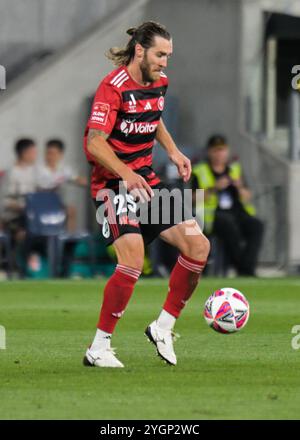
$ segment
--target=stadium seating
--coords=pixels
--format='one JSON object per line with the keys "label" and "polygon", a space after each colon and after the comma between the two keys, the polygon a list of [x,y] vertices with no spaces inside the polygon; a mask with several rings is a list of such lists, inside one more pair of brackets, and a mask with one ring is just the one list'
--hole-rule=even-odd
{"label": "stadium seating", "polygon": [[75,243],[82,240],[88,240],[90,251],[90,264],[94,268],[94,253],[92,240],[90,235],[87,231],[82,231],[72,234],[68,234],[66,230],[66,212],[58,194],[52,191],[43,191],[27,195],[25,213],[27,234],[25,248],[29,249],[32,239],[39,237],[45,238],[47,245],[47,255],[49,267],[49,275],[53,277],[61,275],[61,271],[64,248],[66,244],[71,242]]}
{"label": "stadium seating", "polygon": [[58,276],[63,275],[64,269],[63,259],[65,248],[67,244],[74,244],[80,242],[85,241],[88,247],[89,262],[90,270],[91,275],[94,275],[95,271],[95,254],[94,241],[90,233],[83,231],[78,231],[80,232],[70,234],[70,233],[65,232],[58,235],[57,240],[56,266],[56,271],[55,271]]}

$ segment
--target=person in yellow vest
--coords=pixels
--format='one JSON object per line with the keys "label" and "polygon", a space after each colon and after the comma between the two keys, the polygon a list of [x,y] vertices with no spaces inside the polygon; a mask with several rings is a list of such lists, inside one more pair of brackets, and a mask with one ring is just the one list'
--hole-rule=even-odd
{"label": "person in yellow vest", "polygon": [[207,160],[198,163],[193,166],[193,173],[192,186],[194,190],[198,188],[204,189],[204,231],[209,236],[213,235],[220,238],[224,244],[226,254],[236,269],[238,274],[244,276],[255,276],[259,250],[261,246],[263,234],[263,223],[255,215],[255,209],[251,202],[252,195],[245,183],[240,162],[230,160],[230,152],[227,140],[223,135],[214,135],[207,141]]}

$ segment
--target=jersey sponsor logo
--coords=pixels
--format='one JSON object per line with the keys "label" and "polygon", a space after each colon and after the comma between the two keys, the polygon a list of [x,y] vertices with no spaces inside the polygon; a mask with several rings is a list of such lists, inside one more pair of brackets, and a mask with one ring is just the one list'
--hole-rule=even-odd
{"label": "jersey sponsor logo", "polygon": [[158,109],[161,111],[163,111],[164,107],[164,97],[162,96],[158,99],[157,106],[158,104]]}
{"label": "jersey sponsor logo", "polygon": [[120,129],[127,137],[134,129],[134,122],[133,122],[130,120],[124,120],[121,122]]}
{"label": "jersey sponsor logo", "polygon": [[147,124],[138,123],[131,120],[123,120],[121,123],[120,128],[121,132],[125,134],[125,136],[127,136],[134,131],[135,134],[144,134],[153,133],[156,129],[157,128],[157,124],[145,123]]}
{"label": "jersey sponsor logo", "polygon": [[148,101],[144,107],[144,110],[152,110],[152,107],[150,102]]}
{"label": "jersey sponsor logo", "polygon": [[110,110],[110,105],[106,103],[98,102],[96,102],[93,107],[91,118],[91,121],[94,122],[104,125],[106,125],[107,120]]}

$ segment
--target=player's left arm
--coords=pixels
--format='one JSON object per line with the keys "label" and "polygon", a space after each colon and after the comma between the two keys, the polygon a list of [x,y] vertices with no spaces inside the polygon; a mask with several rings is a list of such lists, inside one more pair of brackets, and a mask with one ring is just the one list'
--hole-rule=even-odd
{"label": "player's left arm", "polygon": [[184,182],[186,182],[190,179],[191,175],[191,163],[189,159],[179,150],[174,141],[172,137],[168,131],[162,119],[161,118],[157,128],[156,135],[156,139],[162,146],[166,151],[170,159],[177,167],[179,175],[183,178]]}

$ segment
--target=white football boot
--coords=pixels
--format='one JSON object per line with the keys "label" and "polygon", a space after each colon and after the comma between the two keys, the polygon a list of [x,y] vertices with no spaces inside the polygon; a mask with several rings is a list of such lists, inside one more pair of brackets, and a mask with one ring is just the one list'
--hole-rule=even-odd
{"label": "white football boot", "polygon": [[171,330],[163,329],[157,325],[157,321],[154,321],[146,328],[145,333],[149,340],[151,342],[155,345],[157,350],[157,354],[170,365],[177,365],[177,359],[174,350],[173,346],[173,342],[180,336]]}
{"label": "white football boot", "polygon": [[91,351],[89,347],[86,352],[85,356],[83,360],[83,364],[86,366],[107,367],[116,368],[122,368],[125,366],[116,358],[115,353],[113,348],[106,348],[100,349],[96,351]]}

